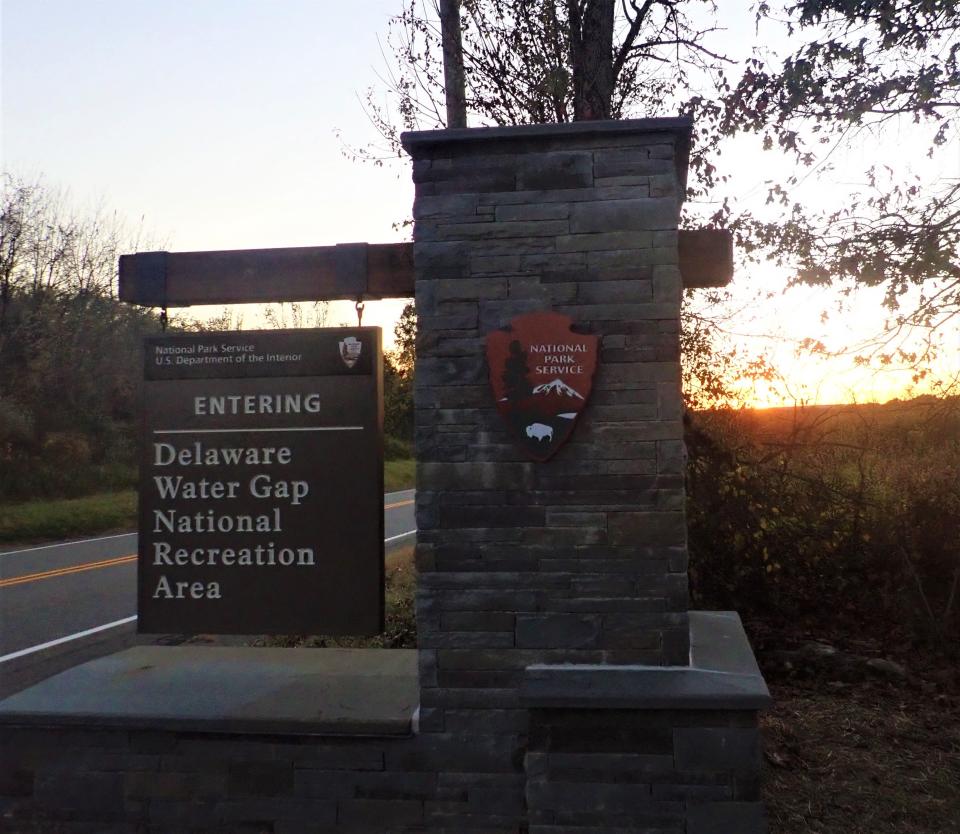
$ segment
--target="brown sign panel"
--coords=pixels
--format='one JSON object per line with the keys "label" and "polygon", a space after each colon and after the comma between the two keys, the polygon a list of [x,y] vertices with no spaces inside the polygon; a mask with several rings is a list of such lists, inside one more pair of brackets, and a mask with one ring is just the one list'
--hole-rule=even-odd
{"label": "brown sign panel", "polygon": [[145,359],[145,396],[139,502],[138,631],[150,633],[295,633],[369,635],[383,631],[383,436],[381,333],[379,328],[358,328],[189,334],[147,339]]}
{"label": "brown sign panel", "polygon": [[564,315],[546,311],[522,315],[512,320],[507,328],[489,333],[487,337],[487,355],[490,378],[498,410],[506,422],[516,443],[534,460],[547,461],[572,434],[577,417],[586,405],[597,363],[598,337],[572,332],[572,319]]}

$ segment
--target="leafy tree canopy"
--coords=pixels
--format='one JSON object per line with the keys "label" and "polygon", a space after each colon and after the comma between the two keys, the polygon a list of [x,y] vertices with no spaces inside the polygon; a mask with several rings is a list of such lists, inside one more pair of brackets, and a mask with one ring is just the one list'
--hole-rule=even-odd
{"label": "leafy tree canopy", "polygon": [[[690,113],[696,120],[690,196],[708,204],[721,198],[715,187],[736,174],[717,175],[716,156],[730,139],[746,133],[761,137],[764,147],[793,159],[793,173],[769,184],[768,202],[775,211],[765,212],[726,200],[706,221],[736,230],[740,252],[787,267],[793,281],[824,285],[849,280],[854,285],[882,287],[889,314],[888,339],[915,325],[932,330],[960,312],[960,181],[955,178],[931,182],[910,171],[910,155],[887,166],[869,163],[877,138],[928,129],[927,155],[934,156],[953,147],[960,80],[960,6],[950,0],[792,0],[785,3],[759,2],[754,8],[758,30],[747,62],[738,67],[724,54],[723,13],[709,0],[464,0],[461,11],[467,100],[471,123],[496,125]],[[387,45],[396,62],[383,80],[388,97],[368,93],[368,112],[393,153],[399,153],[399,131],[444,126],[441,41],[436,12],[414,0],[407,0],[402,12],[391,21]],[[831,168],[837,149],[858,149],[857,171],[843,170],[843,180],[863,182],[826,209],[803,200],[794,190],[811,176],[836,177]],[[778,54],[766,47],[785,34],[787,47]],[[922,352],[898,357],[916,363],[930,357]]]}
{"label": "leafy tree canopy", "polygon": [[160,330],[156,314],[116,300],[117,255],[138,245],[111,212],[77,210],[62,193],[44,184],[3,175],[0,190],[0,499],[72,494],[130,486],[135,476],[135,424],[142,371],[142,338]]}
{"label": "leafy tree canopy", "polygon": [[[956,110],[960,103],[960,7],[952,0],[801,0],[777,9],[765,1],[757,7],[757,24],[784,26],[797,46],[782,59],[751,57],[741,78],[724,101],[719,129],[728,136],[747,131],[761,136],[765,146],[792,155],[799,165],[796,174],[770,187],[769,200],[779,207],[779,214],[762,221],[726,204],[716,222],[731,223],[740,233],[740,246],[761,252],[792,268],[796,281],[821,285],[849,279],[860,285],[883,287],[885,303],[891,314],[888,335],[915,326],[932,330],[960,313],[960,185],[955,164],[945,168],[950,179],[922,177],[910,169],[918,160],[911,141],[905,142],[900,158],[888,166],[869,164],[879,142],[927,133],[926,156],[935,159],[944,152],[956,155]],[[863,180],[837,207],[819,211],[792,197],[793,188],[812,170],[829,172],[833,153],[857,149],[866,169],[842,171],[844,180]],[[929,356],[900,356],[912,362]]]}

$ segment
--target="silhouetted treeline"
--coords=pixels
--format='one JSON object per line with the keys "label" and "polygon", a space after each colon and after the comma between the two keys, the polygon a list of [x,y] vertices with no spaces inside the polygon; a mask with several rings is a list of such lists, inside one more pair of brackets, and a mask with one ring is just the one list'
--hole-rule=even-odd
{"label": "silhouetted treeline", "polygon": [[124,229],[117,217],[99,209],[76,212],[62,194],[44,184],[3,175],[0,209],[0,499],[21,499],[43,496],[67,496],[132,484],[134,467],[134,425],[141,368],[142,336],[159,330],[158,316],[116,301],[116,263],[120,253],[137,247],[138,241]]}
{"label": "silhouetted treeline", "polygon": [[406,303],[394,331],[395,349],[385,355],[384,370],[384,389],[385,433],[387,438],[386,457],[411,457],[414,432],[414,410],[413,393],[416,326],[416,315],[413,301]]}
{"label": "silhouetted treeline", "polygon": [[[117,217],[102,210],[75,211],[63,195],[40,182],[28,182],[3,174],[0,204],[0,501],[73,496],[134,486],[136,482],[137,431],[142,379],[142,344],[145,336],[161,332],[157,313],[123,304],[116,298],[116,272],[119,254],[152,247],[126,231]],[[398,332],[405,341],[395,357],[387,357],[385,377],[387,457],[408,457],[413,433],[412,376],[412,307]],[[235,324],[229,312],[209,322],[172,318],[169,330],[225,330]],[[297,314],[288,323],[282,316],[266,316],[272,326],[305,325],[309,321]]]}
{"label": "silhouetted treeline", "polygon": [[43,289],[14,288],[7,299],[0,345],[0,499],[24,499],[48,496],[72,496],[133,485],[135,477],[136,421],[142,372],[142,340],[145,335],[160,331],[157,316],[98,293],[61,293]]}

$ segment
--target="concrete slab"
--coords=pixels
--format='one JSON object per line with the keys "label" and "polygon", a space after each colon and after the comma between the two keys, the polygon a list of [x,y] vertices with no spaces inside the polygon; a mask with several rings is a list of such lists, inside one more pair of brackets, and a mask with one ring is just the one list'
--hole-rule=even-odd
{"label": "concrete slab", "polygon": [[737,612],[690,612],[691,662],[689,666],[662,667],[658,666],[593,664],[533,665],[527,668],[521,694],[525,706],[536,708],[725,709],[759,710],[769,707],[771,699]]}
{"label": "concrete slab", "polygon": [[370,736],[409,735],[419,698],[416,650],[239,648],[196,646],[138,646],[67,670],[0,702],[0,724],[164,729],[206,732]]}

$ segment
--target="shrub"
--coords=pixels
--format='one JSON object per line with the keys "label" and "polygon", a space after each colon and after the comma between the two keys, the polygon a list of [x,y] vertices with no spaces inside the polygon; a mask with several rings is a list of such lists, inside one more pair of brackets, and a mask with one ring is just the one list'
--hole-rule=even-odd
{"label": "shrub", "polygon": [[47,436],[42,445],[42,456],[44,461],[54,466],[59,466],[65,469],[77,469],[91,464],[92,454],[89,440],[81,434],[66,431],[52,433]]}
{"label": "shrub", "polygon": [[384,440],[384,456],[386,460],[402,460],[412,458],[412,447],[411,443],[386,433]]}
{"label": "shrub", "polygon": [[688,424],[688,514],[693,599],[704,607],[729,607],[774,623],[818,627],[827,624],[881,634],[899,630],[946,646],[957,641],[960,599],[960,486],[955,475],[960,469],[960,404],[955,400],[901,407],[886,406],[763,412],[709,412],[693,415]]}

